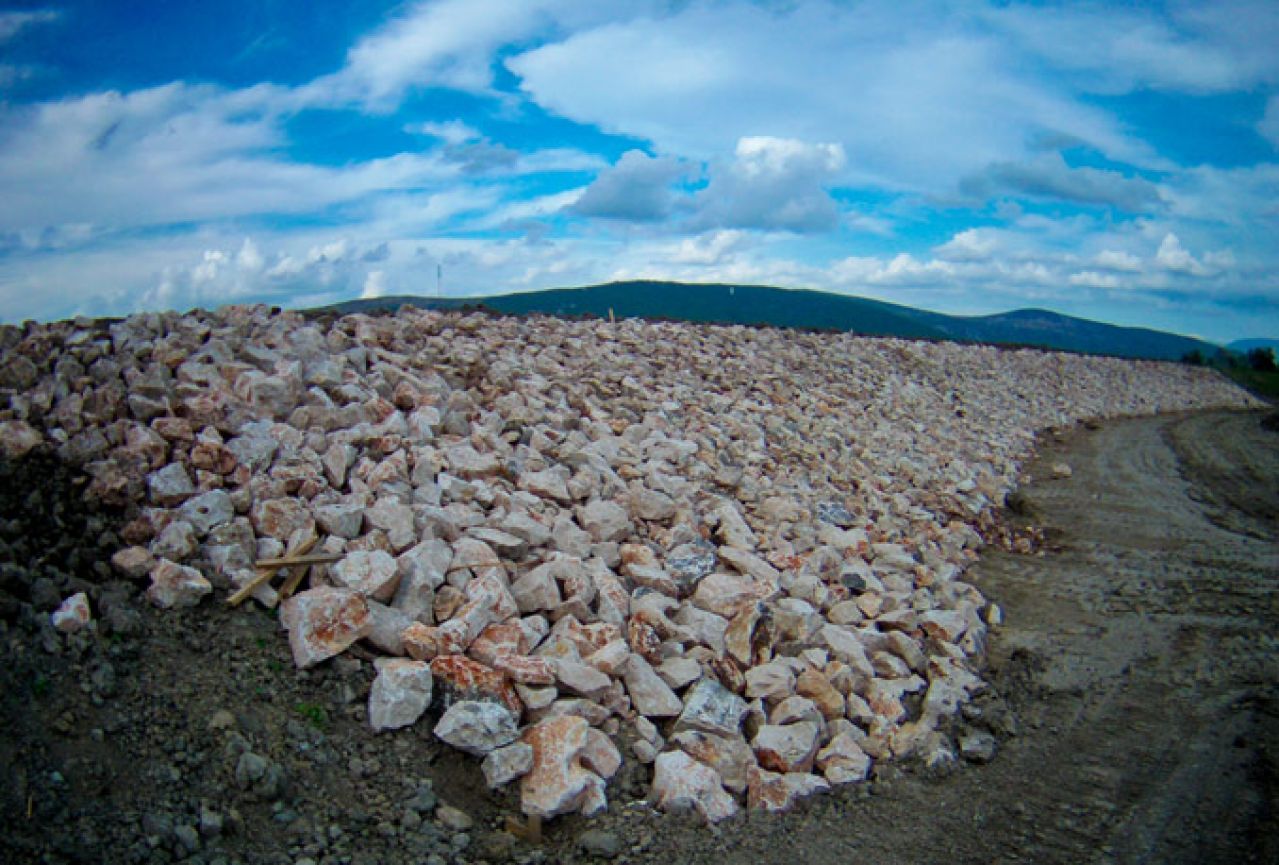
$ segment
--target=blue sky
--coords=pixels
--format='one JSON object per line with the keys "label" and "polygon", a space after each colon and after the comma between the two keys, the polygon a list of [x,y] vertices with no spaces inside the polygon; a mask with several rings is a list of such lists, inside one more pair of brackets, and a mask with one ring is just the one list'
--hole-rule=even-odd
{"label": "blue sky", "polygon": [[421,2],[81,2],[7,5],[0,0],[0,321],[263,301],[290,307],[389,294],[432,294],[475,295],[643,277],[820,288],[968,315],[1033,305],[1124,324],[1151,326],[1218,340],[1279,335],[1279,7],[1273,0],[1186,3],[844,2],[840,0],[436,0]]}

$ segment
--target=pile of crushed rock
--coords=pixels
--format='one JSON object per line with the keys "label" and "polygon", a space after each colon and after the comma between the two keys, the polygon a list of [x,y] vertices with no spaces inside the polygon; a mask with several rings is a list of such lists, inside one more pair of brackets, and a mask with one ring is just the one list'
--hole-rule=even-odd
{"label": "pile of crushed rock", "polygon": [[[1000,611],[963,579],[1033,443],[1035,430],[1098,417],[1257,404],[1213,372],[1181,365],[740,327],[508,318],[414,310],[318,320],[255,306],[213,312],[144,314],[113,322],[75,321],[0,328],[0,452],[10,458],[48,449],[87,472],[86,496],[135,511],[110,566],[122,577],[148,584],[147,598],[164,608],[242,596],[279,610],[298,667],[310,667],[346,651],[377,654],[367,719],[376,730],[415,725],[432,705],[443,710],[433,734],[478,758],[491,787],[518,782],[523,812],[537,818],[602,811],[624,738],[637,760],[653,766],[652,803],[721,820],[746,805],[775,810],[834,785],[864,781],[874,761],[915,756],[937,765],[957,758],[946,723],[983,686],[979,660]],[[94,627],[88,598],[74,595],[53,616],[60,630]],[[275,587],[262,563],[298,561],[318,562]]]}

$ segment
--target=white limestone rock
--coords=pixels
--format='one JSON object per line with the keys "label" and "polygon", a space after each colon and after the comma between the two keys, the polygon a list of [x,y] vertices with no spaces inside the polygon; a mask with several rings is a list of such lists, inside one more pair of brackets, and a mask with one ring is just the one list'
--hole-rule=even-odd
{"label": "white limestone rock", "polygon": [[371,687],[368,705],[368,718],[370,726],[376,731],[396,729],[412,725],[418,720],[430,705],[433,691],[433,680],[428,663],[400,658],[380,658],[374,661],[377,675]]}
{"label": "white limestone rock", "polygon": [[732,816],[739,810],[736,800],[726,792],[718,773],[679,750],[658,755],[655,762],[654,780],[649,796],[655,807],[667,812],[693,810],[708,822],[717,822]]}

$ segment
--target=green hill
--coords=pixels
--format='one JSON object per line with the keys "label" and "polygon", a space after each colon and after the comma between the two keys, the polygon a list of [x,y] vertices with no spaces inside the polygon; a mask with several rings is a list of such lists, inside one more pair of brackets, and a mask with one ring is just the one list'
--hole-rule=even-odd
{"label": "green hill", "polygon": [[1216,353],[1218,346],[1203,341],[1149,329],[1120,327],[1035,309],[972,317],[947,315],[870,299],[806,290],[796,290],[762,286],[634,281],[583,287],[481,297],[439,299],[409,296],[350,301],[328,308],[339,313],[396,308],[401,305],[449,309],[477,306],[508,314],[544,314],[561,316],[636,317],[707,323],[723,323],[847,331],[865,335],[964,341],[1031,346],[1124,357],[1178,360],[1196,349],[1206,356]]}

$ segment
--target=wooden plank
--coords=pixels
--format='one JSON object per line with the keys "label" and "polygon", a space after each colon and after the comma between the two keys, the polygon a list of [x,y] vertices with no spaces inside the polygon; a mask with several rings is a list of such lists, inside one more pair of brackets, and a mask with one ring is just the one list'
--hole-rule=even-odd
{"label": "wooden plank", "polygon": [[279,570],[287,565],[306,564],[305,559],[311,558],[305,555],[318,543],[318,538],[313,536],[293,550],[286,551],[286,555],[278,559],[259,560],[256,564],[258,572],[255,577],[234,593],[228,597],[227,602],[230,606],[237,606],[249,597],[259,588],[263,585],[269,583]]}
{"label": "wooden plank", "polygon": [[333,563],[341,560],[345,554],[329,554],[325,553],[308,555],[299,553],[275,558],[258,560],[254,566],[258,568],[279,568],[300,565],[323,564]]}
{"label": "wooden plank", "polygon": [[255,577],[227,598],[228,606],[237,606],[253,594],[257,589],[271,580],[278,571],[278,566],[268,568],[259,568]]}

